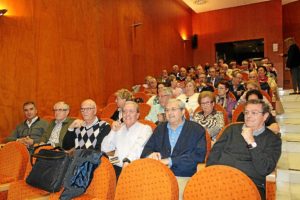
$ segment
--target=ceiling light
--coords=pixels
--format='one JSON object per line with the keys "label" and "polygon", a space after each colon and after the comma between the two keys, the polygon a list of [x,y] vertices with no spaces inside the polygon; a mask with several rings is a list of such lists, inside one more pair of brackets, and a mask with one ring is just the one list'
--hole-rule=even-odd
{"label": "ceiling light", "polygon": [[199,5],[206,3],[206,0],[194,0],[194,4]]}

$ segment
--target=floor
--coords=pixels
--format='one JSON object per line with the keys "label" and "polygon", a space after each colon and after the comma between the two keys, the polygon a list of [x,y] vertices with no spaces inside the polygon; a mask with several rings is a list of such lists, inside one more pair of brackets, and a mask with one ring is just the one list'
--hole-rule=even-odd
{"label": "floor", "polygon": [[282,137],[282,154],[277,167],[277,175],[276,182],[277,186],[276,199],[279,200],[300,200],[300,95],[288,95],[292,91],[284,90],[280,90],[279,92],[282,103],[285,111],[284,114],[276,116],[280,125]]}

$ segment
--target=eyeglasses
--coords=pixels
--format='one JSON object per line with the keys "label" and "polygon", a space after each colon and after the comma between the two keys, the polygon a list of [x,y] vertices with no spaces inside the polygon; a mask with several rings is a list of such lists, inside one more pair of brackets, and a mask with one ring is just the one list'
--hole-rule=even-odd
{"label": "eyeglasses", "polygon": [[227,89],[224,87],[219,87],[216,89],[221,90]]}
{"label": "eyeglasses", "polygon": [[251,115],[250,114],[254,116],[259,116],[257,115],[264,113],[261,111],[245,111],[243,112],[245,116]]}
{"label": "eyeglasses", "polygon": [[199,103],[204,106],[207,105],[208,105],[214,102],[212,101],[208,101],[210,102],[203,102]]}
{"label": "eyeglasses", "polygon": [[53,109],[53,112],[60,112],[67,111],[69,109]]}
{"label": "eyeglasses", "polygon": [[181,110],[181,108],[173,108],[167,109],[166,107],[165,112],[165,113],[170,112],[175,112],[177,110]]}
{"label": "eyeglasses", "polygon": [[96,108],[94,107],[88,107],[86,108],[80,108],[80,111],[83,112],[88,111],[89,112],[94,109]]}
{"label": "eyeglasses", "polygon": [[167,97],[171,95],[159,95],[159,98]]}
{"label": "eyeglasses", "polygon": [[189,97],[186,98],[186,103],[190,102],[189,101]]}
{"label": "eyeglasses", "polygon": [[137,110],[122,110],[122,113],[125,114],[130,114],[137,113]]}

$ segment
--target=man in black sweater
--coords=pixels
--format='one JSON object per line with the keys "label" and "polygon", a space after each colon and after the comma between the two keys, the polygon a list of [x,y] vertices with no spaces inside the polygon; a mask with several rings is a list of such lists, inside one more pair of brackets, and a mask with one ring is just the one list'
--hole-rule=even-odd
{"label": "man in black sweater", "polygon": [[[292,81],[294,92],[290,94],[293,94],[300,94],[300,52],[299,48],[294,39],[295,38],[290,37],[286,39],[285,40],[285,44],[288,50],[287,54],[284,56],[287,56],[286,67],[289,68],[290,68],[291,73]],[[297,86],[298,88],[298,93],[297,92]]]}
{"label": "man in black sweater", "polygon": [[250,100],[246,103],[244,112],[245,116],[245,123],[237,124],[233,124],[226,128],[218,141],[214,145],[209,155],[206,166],[215,165],[226,165],[237,168],[249,176],[256,185],[260,193],[262,199],[265,199],[265,184],[266,176],[274,170],[281,154],[281,140],[279,136],[274,134],[272,131],[265,127],[265,121],[269,114],[269,108],[267,104],[261,100]]}

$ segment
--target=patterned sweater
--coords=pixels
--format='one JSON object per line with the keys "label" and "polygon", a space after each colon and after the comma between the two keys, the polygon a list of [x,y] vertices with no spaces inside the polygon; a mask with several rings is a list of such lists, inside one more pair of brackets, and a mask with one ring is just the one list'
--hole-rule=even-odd
{"label": "patterned sweater", "polygon": [[205,117],[203,111],[200,112],[194,115],[194,121],[198,123],[204,127],[207,130],[211,137],[213,141],[215,140],[217,136],[220,131],[224,126],[225,125],[224,121],[224,117],[222,112],[213,110],[209,115]]}

